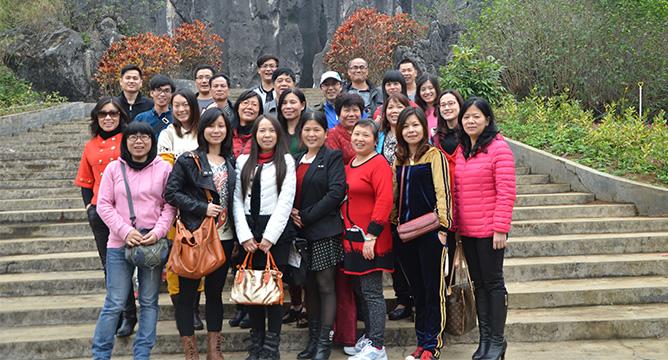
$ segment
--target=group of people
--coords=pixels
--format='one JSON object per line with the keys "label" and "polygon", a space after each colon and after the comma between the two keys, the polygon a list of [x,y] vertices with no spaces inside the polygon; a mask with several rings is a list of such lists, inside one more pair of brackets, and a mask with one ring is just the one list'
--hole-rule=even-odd
{"label": "group of people", "polygon": [[[351,360],[387,359],[384,343],[387,312],[383,291],[382,272],[392,273],[398,306],[388,314],[390,320],[415,316],[416,349],[407,359],[438,359],[443,346],[446,288],[449,278],[446,263],[453,260],[456,246],[463,246],[474,285],[481,344],[472,359],[503,359],[507,345],[504,335],[507,299],[502,266],[515,197],[515,173],[512,153],[497,129],[491,106],[483,97],[464,100],[457,90],[442,91],[435,76],[423,75],[418,78],[415,63],[407,59],[386,74],[380,87],[369,81],[366,60],[354,59],[349,62],[347,85],[336,71],[322,74],[320,85],[325,101],[310,108],[291,68],[279,67],[278,57],[267,53],[256,61],[262,83],[229,100],[230,78],[203,64],[193,72],[198,92],[175,88],[173,80],[162,74],[150,80],[150,100],[141,96],[142,72],[132,64],[121,69],[121,96],[101,98],[92,111],[90,127],[93,138],[86,144],[75,183],[80,188],[105,274],[107,295],[97,323],[92,348],[94,359],[110,359],[115,337],[130,336],[139,322],[134,348],[135,359],[148,359],[155,343],[161,271],[135,267],[124,258],[125,248],[151,244],[167,236],[177,214],[187,229],[194,232],[206,217],[214,217],[227,262],[203,279],[192,279],[165,272],[186,359],[199,359],[195,330],[205,327],[199,316],[200,291],[206,298],[207,359],[222,359],[222,292],[229,269],[252,252],[253,268],[263,268],[270,252],[279,270],[286,273],[296,237],[307,240],[308,274],[303,287],[290,286],[291,307],[285,314],[281,305],[242,305],[229,324],[238,326],[243,320],[250,329],[249,360],[278,359],[282,323],[299,318],[309,327],[309,343],[298,359],[329,359],[333,342],[342,343]],[[408,241],[400,239],[398,227],[431,212],[437,213],[438,227]],[[358,313],[364,323],[364,334],[356,339]],[[137,275],[139,311],[137,316],[133,276]],[[128,200],[133,201],[136,221],[132,220]]]}

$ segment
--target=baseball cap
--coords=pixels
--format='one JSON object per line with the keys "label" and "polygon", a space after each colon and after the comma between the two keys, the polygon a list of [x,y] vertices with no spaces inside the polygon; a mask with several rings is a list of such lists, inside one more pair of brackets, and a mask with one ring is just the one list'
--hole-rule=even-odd
{"label": "baseball cap", "polygon": [[328,71],[324,73],[323,73],[321,77],[320,84],[319,83],[320,87],[324,81],[331,78],[336,80],[340,82],[342,82],[342,80],[340,76],[337,72],[333,71]]}

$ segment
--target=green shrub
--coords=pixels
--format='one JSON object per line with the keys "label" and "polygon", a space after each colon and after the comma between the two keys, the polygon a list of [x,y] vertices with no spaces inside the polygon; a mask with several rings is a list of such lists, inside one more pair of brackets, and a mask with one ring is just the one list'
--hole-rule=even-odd
{"label": "green shrub", "polygon": [[649,110],[650,115],[656,115],[661,109],[668,110],[668,10],[668,0],[609,0],[593,1],[571,0],[539,0],[531,1],[495,0],[482,10],[478,20],[470,22],[468,40],[472,46],[478,46],[482,54],[491,55],[500,60],[504,66],[501,76],[502,83],[511,94],[526,97],[534,87],[541,96],[554,96],[569,88],[570,96],[581,101],[586,108],[596,110],[598,114],[605,114],[606,106],[626,96],[633,105],[638,103],[638,82],[644,82],[643,95],[643,108]]}
{"label": "green shrub", "polygon": [[584,110],[582,104],[577,100],[570,99],[567,93],[547,98],[537,95],[535,90],[522,102],[506,99],[497,111],[500,131],[505,136],[559,156],[568,157],[581,164],[618,175],[633,174],[645,174],[654,175],[665,184],[668,184],[668,130],[665,113],[661,112],[653,118],[651,124],[638,117],[637,109],[631,107],[619,110],[616,103],[607,106],[605,115],[596,120],[593,111]]}
{"label": "green shrub", "polygon": [[62,0],[36,0],[26,1],[4,0],[0,0],[0,32],[19,26],[36,22],[38,20],[52,18],[59,18],[63,11],[64,6]]}
{"label": "green shrub", "polygon": [[23,79],[17,79],[11,71],[11,70],[4,66],[0,66],[0,116],[18,112],[42,108],[67,101],[66,98],[59,96],[57,92],[53,94],[40,93],[32,90],[30,83]]}
{"label": "green shrub", "polygon": [[445,66],[441,67],[442,83],[443,89],[456,89],[461,93],[464,99],[474,96],[483,97],[492,103],[496,103],[502,95],[504,89],[500,84],[500,75],[503,68],[499,62],[491,56],[483,59],[476,48],[453,45],[453,59]]}

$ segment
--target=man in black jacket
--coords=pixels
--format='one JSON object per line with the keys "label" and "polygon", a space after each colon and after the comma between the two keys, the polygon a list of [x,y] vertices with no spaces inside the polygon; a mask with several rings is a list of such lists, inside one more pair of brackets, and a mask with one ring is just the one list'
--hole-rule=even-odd
{"label": "man in black jacket", "polygon": [[140,91],[143,83],[141,69],[135,65],[126,65],[121,70],[121,75],[119,81],[122,91],[118,98],[124,111],[126,112],[129,121],[133,121],[136,115],[152,109],[154,105],[153,100],[143,97]]}

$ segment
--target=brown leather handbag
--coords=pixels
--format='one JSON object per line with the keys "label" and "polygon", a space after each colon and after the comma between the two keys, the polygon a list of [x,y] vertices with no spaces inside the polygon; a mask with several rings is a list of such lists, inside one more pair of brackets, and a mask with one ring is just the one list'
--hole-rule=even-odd
{"label": "brown leather handbag", "polygon": [[[458,242],[454,258],[452,262],[452,266],[450,282],[447,288],[446,307],[446,321],[445,332],[455,336],[460,336],[465,334],[475,328],[477,320],[476,313],[476,304],[474,294],[474,286],[470,278],[468,267],[463,251],[461,242]],[[459,278],[461,283],[453,285],[453,281],[455,277],[455,267],[456,259],[459,259]]]}
{"label": "brown leather handbag", "polygon": [[[419,217],[401,224],[400,220],[398,221],[397,232],[399,237],[403,242],[407,242],[434,230],[440,228],[440,219],[435,205],[434,211],[429,212]],[[403,193],[408,190],[404,186],[404,181],[406,165],[405,164],[402,168],[401,180],[399,192],[400,196],[399,203],[398,214],[399,220],[401,217],[401,211],[403,200]]]}
{"label": "brown leather handbag", "polygon": [[266,265],[264,270],[252,270],[252,259],[253,253],[247,253],[246,257],[242,265],[239,266],[232,288],[230,296],[230,300],[239,304],[252,305],[273,305],[278,304],[282,305],[284,296],[283,291],[282,273],[277,269],[271,252],[266,253],[267,260]]}
{"label": "brown leather handbag", "polygon": [[[176,232],[172,248],[167,265],[168,269],[179,276],[192,279],[199,279],[211,273],[222,266],[226,262],[226,257],[220,240],[215,222],[214,217],[205,217],[200,227],[193,232],[187,230],[178,215],[175,226]],[[213,202],[209,189],[204,189],[209,203]],[[193,155],[198,167],[201,173],[201,168],[197,156]]]}

